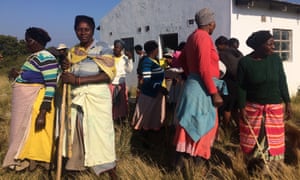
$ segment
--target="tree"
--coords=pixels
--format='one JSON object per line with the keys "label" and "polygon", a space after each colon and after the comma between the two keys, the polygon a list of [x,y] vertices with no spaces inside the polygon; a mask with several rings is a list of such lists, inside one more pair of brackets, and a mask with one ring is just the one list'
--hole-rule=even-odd
{"label": "tree", "polygon": [[12,36],[0,35],[0,52],[4,57],[9,56],[23,55],[27,53],[26,45],[24,40],[20,40],[20,41],[15,37]]}
{"label": "tree", "polygon": [[24,62],[28,53],[26,46],[26,44],[24,40],[20,40],[20,41],[15,37],[12,36],[0,35],[0,53],[3,57],[0,63],[0,75],[3,74],[7,74],[11,68],[20,68],[20,67]]}

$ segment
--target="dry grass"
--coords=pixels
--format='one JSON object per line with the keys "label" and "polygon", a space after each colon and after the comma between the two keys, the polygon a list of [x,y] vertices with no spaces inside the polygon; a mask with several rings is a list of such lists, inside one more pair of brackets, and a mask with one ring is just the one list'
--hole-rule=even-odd
{"label": "dry grass", "polygon": [[[174,129],[168,126],[158,133],[151,132],[147,134],[152,138],[151,144],[143,138],[140,133],[132,130],[128,123],[124,123],[115,125],[116,134],[117,168],[117,172],[121,179],[127,180],[148,180],[153,179],[158,180],[162,179],[167,180],[181,180],[185,179],[192,180],[217,179],[228,180],[251,179],[270,179],[271,176],[264,173],[257,173],[257,176],[249,176],[247,172],[246,167],[243,161],[243,154],[240,152],[239,145],[231,143],[230,138],[231,131],[227,129],[220,131],[220,139],[213,145],[212,156],[208,168],[204,164],[195,163],[192,158],[185,157],[184,162],[184,168],[181,170],[171,168],[170,164],[174,155],[174,148],[172,145],[172,140],[174,133]],[[287,136],[287,148],[286,163],[281,166],[277,169],[272,169],[272,175],[273,179],[280,179],[284,180],[297,179],[300,177],[300,140],[298,140],[300,136],[300,97],[295,97],[292,102],[294,117],[292,121],[288,122],[286,126]],[[7,149],[7,144],[10,113],[10,86],[6,77],[0,76],[0,162],[2,162]],[[38,169],[33,172],[24,171],[16,173],[2,168],[0,171],[0,180],[15,179],[29,179],[34,180],[55,178],[55,170],[48,172]],[[109,179],[108,175],[104,174],[99,177],[89,172],[84,172],[72,173],[63,171],[62,179],[74,179],[78,180],[93,179]]]}
{"label": "dry grass", "polygon": [[3,76],[0,76],[0,120],[3,119],[7,119],[9,115],[10,107],[10,102],[11,90],[10,82],[9,82],[7,77]]}

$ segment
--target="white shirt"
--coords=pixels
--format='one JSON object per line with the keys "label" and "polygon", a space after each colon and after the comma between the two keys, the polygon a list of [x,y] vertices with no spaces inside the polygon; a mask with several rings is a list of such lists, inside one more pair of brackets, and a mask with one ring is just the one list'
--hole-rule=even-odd
{"label": "white shirt", "polygon": [[116,75],[113,81],[112,82],[113,85],[117,85],[120,84],[125,83],[126,75],[132,71],[133,69],[133,63],[132,59],[128,59],[128,57],[124,55],[123,54],[120,58],[119,56],[120,60],[119,61],[115,61],[116,73]]}

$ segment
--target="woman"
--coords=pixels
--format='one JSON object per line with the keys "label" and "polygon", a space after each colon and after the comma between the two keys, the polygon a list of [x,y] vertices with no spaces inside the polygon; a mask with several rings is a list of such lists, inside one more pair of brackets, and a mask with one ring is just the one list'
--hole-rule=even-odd
{"label": "woman", "polygon": [[218,108],[223,102],[218,90],[215,82],[219,77],[219,58],[210,35],[212,34],[216,26],[214,18],[214,14],[209,8],[205,8],[196,13],[195,17],[198,27],[188,38],[184,48],[180,56],[180,60],[187,78],[180,98],[176,110],[176,115],[179,122],[176,129],[175,140],[174,138],[177,153],[175,161],[176,165],[181,165],[181,153],[187,153],[191,156],[196,157],[200,157],[205,159],[209,159],[211,154],[211,147],[214,141],[218,126],[217,106]]}
{"label": "woman", "polygon": [[124,48],[125,44],[126,43],[121,40],[115,40],[114,43],[114,47],[113,51],[116,70],[116,76],[112,82],[113,90],[113,119],[121,122],[122,121],[126,118],[127,118],[128,112],[128,99],[126,83],[126,74],[131,72],[133,68],[133,64],[131,59],[124,55]]}
{"label": "woman", "polygon": [[137,100],[140,93],[140,90],[142,82],[142,76],[141,67],[142,61],[144,56],[146,56],[146,52],[144,51],[142,46],[139,44],[138,44],[134,46],[135,51],[138,56],[138,63],[136,71],[137,73],[137,85],[136,96],[136,100]]}
{"label": "woman", "polygon": [[138,98],[135,111],[133,117],[132,121],[132,125],[135,130],[159,130],[165,118],[165,99],[164,94],[166,94],[167,90],[161,86],[164,78],[164,72],[162,68],[161,68],[157,59],[158,53],[158,46],[157,42],[152,40],[153,41],[148,41],[144,44],[144,48],[146,52],[147,56],[144,56],[141,66],[142,80],[141,89],[141,93]]}
{"label": "woman", "polygon": [[[275,44],[274,43],[274,39],[269,31],[256,31],[246,41],[247,45],[253,49],[254,51],[241,59],[238,66],[238,76],[239,93],[238,102],[241,115],[240,124],[240,143],[242,150],[246,156],[246,160],[250,160],[253,158],[257,158],[262,159],[268,162],[275,160],[283,160],[285,148],[284,121],[284,113],[286,113],[286,119],[290,118],[291,114],[290,98],[284,70],[280,57],[274,53]],[[283,101],[285,104],[285,109],[282,103]],[[257,147],[256,143],[261,144]]]}
{"label": "woman", "polygon": [[[223,45],[223,48],[219,48],[218,54],[219,53],[220,62],[224,63],[225,66],[227,70],[222,79],[225,81],[228,88],[229,94],[227,95],[223,95],[222,97],[224,102],[223,104],[219,109],[219,117],[222,117],[222,121],[224,126],[225,127],[229,125],[231,121],[232,118],[237,125],[238,123],[237,102],[237,69],[238,63],[242,56],[238,51],[238,50],[232,47],[229,47],[229,41],[226,37],[220,36],[216,41],[215,43],[217,47]],[[220,68],[221,70],[221,65]]]}
{"label": "woman", "polygon": [[[69,59],[71,67],[69,72],[65,71],[62,75],[62,81],[71,85],[70,121],[68,125],[70,128],[66,134],[70,135],[66,142],[69,142],[64,150],[64,155],[69,157],[66,163],[66,169],[69,170],[81,171],[91,167],[97,175],[103,172],[108,171],[113,179],[116,178],[115,169],[116,163],[114,131],[112,116],[112,97],[109,85],[115,75],[114,62],[112,56],[112,50],[104,43],[96,42],[93,38],[95,26],[93,18],[84,15],[80,15],[75,18],[74,30],[80,43],[71,48],[69,54]],[[67,68],[69,64],[65,59],[63,69]]]}
{"label": "woman", "polygon": [[3,163],[3,167],[9,167],[17,171],[22,170],[30,166],[30,170],[34,170],[37,164],[49,170],[49,165],[51,157],[52,151],[54,127],[54,114],[53,99],[55,92],[56,83],[58,71],[58,64],[56,58],[49,52],[45,50],[45,46],[51,39],[47,32],[41,28],[31,27],[26,30],[25,36],[25,40],[27,47],[31,54],[21,68],[21,72],[13,71],[11,73],[11,78],[15,78],[12,91],[12,106],[9,142],[9,147]]}

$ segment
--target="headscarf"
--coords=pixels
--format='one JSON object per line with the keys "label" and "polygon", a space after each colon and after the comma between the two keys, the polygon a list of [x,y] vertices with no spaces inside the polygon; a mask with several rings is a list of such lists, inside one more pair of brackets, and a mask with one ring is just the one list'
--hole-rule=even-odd
{"label": "headscarf", "polygon": [[43,46],[47,46],[46,45],[50,40],[51,42],[51,37],[49,35],[44,29],[36,27],[31,27],[27,29],[25,35],[33,39]]}
{"label": "headscarf", "polygon": [[74,27],[75,31],[80,22],[85,22],[90,25],[92,30],[94,31],[95,27],[95,23],[93,18],[85,15],[77,15],[75,18],[75,19]]}
{"label": "headscarf", "polygon": [[265,30],[260,30],[262,31],[258,31],[251,34],[248,38],[246,42],[246,44],[250,47],[255,50],[262,46],[264,44],[272,37],[273,37],[270,32]]}
{"label": "headscarf", "polygon": [[200,10],[195,14],[195,20],[198,26],[208,25],[210,23],[216,20],[214,18],[214,13],[208,8],[204,8]]}

